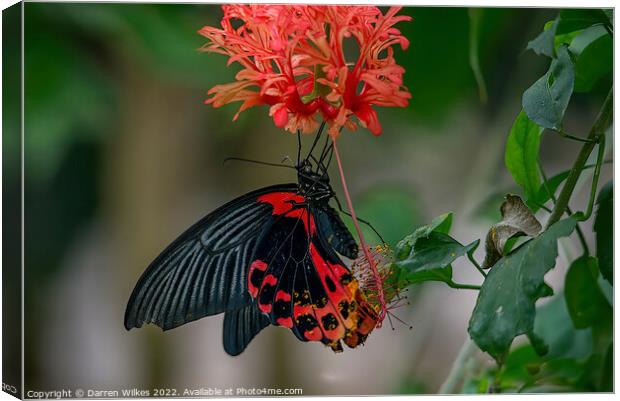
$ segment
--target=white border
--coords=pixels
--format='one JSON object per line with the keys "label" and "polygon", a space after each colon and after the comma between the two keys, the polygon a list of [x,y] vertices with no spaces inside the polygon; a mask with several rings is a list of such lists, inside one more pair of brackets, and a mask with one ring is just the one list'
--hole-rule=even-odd
{"label": "white border", "polygon": [[[588,1],[578,0],[557,0],[537,1],[527,0],[521,1],[477,0],[472,2],[453,0],[434,1],[430,0],[423,0],[413,1],[399,0],[385,1],[358,0],[346,2],[352,4],[423,6],[451,6],[510,7],[581,8],[615,8],[615,2],[611,1],[592,0]],[[459,396],[459,399],[470,400],[485,397],[495,398],[500,397],[504,400],[521,400],[525,397],[530,398],[544,397],[548,400],[581,400],[585,397],[592,400],[613,400],[617,397],[612,394],[560,394],[530,395],[522,394],[520,395]],[[24,201],[23,185],[24,181],[24,97],[22,96],[21,112],[22,136],[21,141],[22,163],[22,200],[22,239],[21,243],[22,267],[22,344],[24,333],[23,321],[24,273],[23,263],[24,259],[24,215],[23,211]],[[223,1],[202,1],[192,0],[176,1],[172,0],[136,1],[111,0],[105,2],[116,3],[186,3],[209,4],[221,4]],[[243,3],[294,3],[317,4],[342,4],[342,1],[292,0],[280,0],[262,1],[248,0]],[[23,34],[24,26],[22,5],[22,72],[21,81],[22,95],[24,92],[23,61]],[[431,400],[451,396],[429,395],[415,396],[416,400]],[[9,0],[0,0],[3,10],[17,2]],[[614,41],[614,66],[618,65],[617,41]],[[619,375],[616,369],[614,383],[615,389],[620,389]],[[0,401],[11,400],[15,398],[3,392],[0,395]],[[614,177],[620,176],[620,168],[616,162],[614,168]],[[620,241],[615,234],[614,243],[614,251],[620,249],[618,245]],[[352,398],[350,397],[312,397],[313,399],[324,400],[334,398]],[[619,353],[616,341],[614,364],[615,368]],[[619,227],[618,222],[620,218],[616,212],[614,218],[614,227]],[[615,322],[620,318],[618,308],[614,308]],[[614,154],[618,153],[618,142],[614,141]],[[72,2],[86,3],[103,1],[84,0]],[[378,400],[387,400],[393,397],[372,397]],[[614,82],[617,82],[617,69],[614,67]],[[619,106],[617,102],[614,106],[614,116]],[[614,210],[616,211],[617,202],[616,191],[615,196]],[[414,398],[414,396],[395,396],[399,398]],[[0,151],[0,174],[2,170],[1,164],[2,156]],[[254,398],[258,400],[265,400],[274,398]],[[1,45],[1,20],[0,22],[0,47]],[[28,2],[45,2],[38,0],[31,0]],[[23,391],[23,368],[22,370],[22,395]],[[0,242],[3,237],[0,230]],[[1,337],[1,319],[0,321],[0,339]],[[24,354],[22,345],[22,363]],[[3,203],[0,198],[0,209]],[[617,331],[614,339],[618,338]],[[0,77],[2,71],[0,66]],[[0,350],[0,361],[2,355]]]}

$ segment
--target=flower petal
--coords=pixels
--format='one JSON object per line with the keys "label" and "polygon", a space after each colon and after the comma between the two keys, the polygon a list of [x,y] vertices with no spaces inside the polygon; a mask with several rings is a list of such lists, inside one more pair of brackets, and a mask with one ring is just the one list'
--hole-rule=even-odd
{"label": "flower petal", "polygon": [[[270,105],[269,113],[276,125],[292,132],[299,130],[307,133],[318,125],[317,113],[327,122],[333,135],[343,128],[354,130],[358,125],[351,119],[354,114],[375,136],[382,132],[374,106],[406,107],[411,96],[403,84],[404,68],[396,63],[393,48],[400,45],[404,50],[410,43],[395,25],[400,22],[412,20],[409,16],[397,15],[402,7],[391,7],[384,13],[376,6],[351,6],[232,4],[223,6],[224,16],[219,27],[204,27],[198,32],[208,39],[208,43],[201,47],[201,51],[223,54],[228,57],[228,64],[239,63],[242,68],[236,75],[236,82],[211,87],[206,103],[216,107],[239,101],[243,102],[237,114],[256,105]],[[345,43],[354,42],[360,47],[357,59],[346,59],[350,52],[344,52]]]}
{"label": "flower petal", "polygon": [[370,130],[373,135],[378,136],[382,134],[382,128],[379,122],[378,117],[376,112],[373,108],[368,105],[364,105],[354,112],[355,114],[366,127]]}
{"label": "flower petal", "polygon": [[280,103],[271,107],[269,114],[273,119],[276,126],[280,128],[285,128],[289,120],[288,115],[286,104]]}

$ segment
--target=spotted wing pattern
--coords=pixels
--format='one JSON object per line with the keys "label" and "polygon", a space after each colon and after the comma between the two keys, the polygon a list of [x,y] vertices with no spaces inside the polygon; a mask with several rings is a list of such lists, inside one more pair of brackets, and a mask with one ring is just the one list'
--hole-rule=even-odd
{"label": "spotted wing pattern", "polygon": [[356,280],[325,239],[320,238],[323,231],[317,230],[315,215],[303,196],[284,192],[261,195],[259,201],[271,204],[276,221],[261,236],[248,273],[248,292],[255,301],[259,311],[268,316],[272,324],[289,328],[302,341],[319,341],[329,346],[335,351],[342,351],[341,339],[351,348],[362,343],[376,322],[376,313],[367,303]]}

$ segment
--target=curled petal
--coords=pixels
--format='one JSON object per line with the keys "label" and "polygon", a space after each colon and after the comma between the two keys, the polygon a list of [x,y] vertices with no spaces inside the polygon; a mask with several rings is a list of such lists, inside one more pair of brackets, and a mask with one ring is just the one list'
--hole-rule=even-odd
{"label": "curled petal", "polygon": [[373,135],[378,136],[382,134],[382,128],[378,120],[377,112],[368,105],[364,105],[358,109],[355,114],[366,127],[370,130]]}
{"label": "curled petal", "polygon": [[280,103],[271,107],[269,114],[273,119],[276,126],[280,128],[285,128],[289,120],[288,115],[286,104]]}

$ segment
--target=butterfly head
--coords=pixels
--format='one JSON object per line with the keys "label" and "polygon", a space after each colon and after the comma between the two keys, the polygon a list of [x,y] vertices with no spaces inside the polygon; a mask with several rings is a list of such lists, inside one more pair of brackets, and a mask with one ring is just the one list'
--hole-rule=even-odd
{"label": "butterfly head", "polygon": [[324,166],[319,165],[315,168],[309,160],[302,160],[297,166],[299,187],[301,194],[307,198],[315,201],[322,200],[327,200],[335,195],[331,187],[328,175]]}

